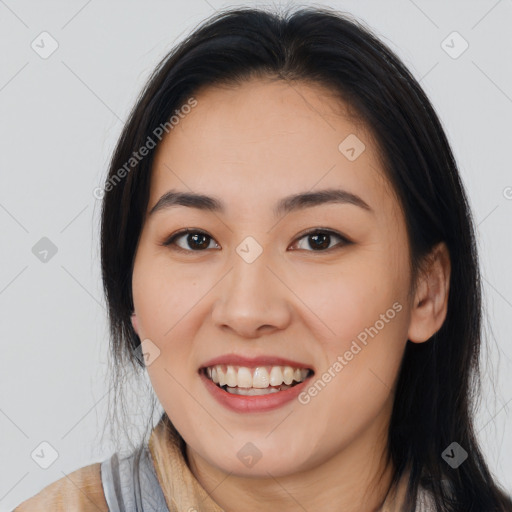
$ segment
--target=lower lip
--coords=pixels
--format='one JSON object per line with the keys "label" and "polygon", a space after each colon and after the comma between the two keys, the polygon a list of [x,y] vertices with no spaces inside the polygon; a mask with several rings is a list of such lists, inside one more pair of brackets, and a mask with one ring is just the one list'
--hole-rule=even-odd
{"label": "lower lip", "polygon": [[208,390],[219,403],[229,409],[236,412],[263,412],[276,409],[295,399],[307,385],[311,375],[304,381],[290,388],[285,390],[264,395],[249,396],[232,394],[222,389],[214,383],[201,371],[199,374],[205,385]]}

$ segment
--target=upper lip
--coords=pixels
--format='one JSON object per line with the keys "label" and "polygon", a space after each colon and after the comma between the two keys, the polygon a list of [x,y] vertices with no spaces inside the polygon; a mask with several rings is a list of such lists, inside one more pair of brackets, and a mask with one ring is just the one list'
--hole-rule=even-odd
{"label": "upper lip", "polygon": [[314,369],[309,365],[301,362],[275,356],[268,355],[264,355],[256,357],[248,357],[232,354],[226,354],[214,358],[204,363],[200,368],[205,368],[217,365],[228,365],[248,367],[275,366],[290,366],[294,368],[304,368],[312,370]]}

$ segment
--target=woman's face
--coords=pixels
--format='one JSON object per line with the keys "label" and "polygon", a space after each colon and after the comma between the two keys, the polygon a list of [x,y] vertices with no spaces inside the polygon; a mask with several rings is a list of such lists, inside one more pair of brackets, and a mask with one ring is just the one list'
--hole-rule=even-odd
{"label": "woman's face", "polygon": [[[314,468],[344,451],[367,464],[367,457],[357,457],[384,443],[393,399],[393,390],[411,324],[409,254],[404,217],[379,164],[376,146],[362,127],[347,120],[334,98],[317,86],[257,80],[236,88],[207,88],[195,96],[198,104],[173,127],[158,149],[153,167],[148,212],[138,245],[133,274],[133,289],[136,329],[149,356],[147,370],[159,400],[195,458],[223,471],[252,476],[284,475]],[[153,213],[149,213],[164,194],[169,192],[209,196],[216,201],[162,203]],[[186,227],[190,230],[166,246],[164,242]],[[215,378],[230,386],[230,392],[212,382]],[[306,380],[289,388],[290,379]],[[286,199],[300,194],[313,195],[302,199]]]}

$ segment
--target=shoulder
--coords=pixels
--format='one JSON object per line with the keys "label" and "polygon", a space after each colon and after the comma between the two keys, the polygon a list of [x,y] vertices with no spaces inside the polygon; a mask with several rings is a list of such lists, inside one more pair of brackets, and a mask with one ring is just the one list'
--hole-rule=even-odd
{"label": "shoulder", "polygon": [[13,512],[25,512],[42,511],[63,512],[72,510],[78,512],[108,512],[108,508],[103,491],[101,476],[101,463],[99,462],[78,469],[43,488],[40,492],[18,505]]}

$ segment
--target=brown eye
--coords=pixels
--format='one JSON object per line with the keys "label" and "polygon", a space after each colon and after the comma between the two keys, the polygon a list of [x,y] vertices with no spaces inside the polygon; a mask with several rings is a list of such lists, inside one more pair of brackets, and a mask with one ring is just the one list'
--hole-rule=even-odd
{"label": "brown eye", "polygon": [[[305,234],[296,240],[306,239],[307,246],[314,251],[325,252],[335,247],[345,245],[350,243],[350,241],[341,235],[332,231],[328,230],[316,230]],[[339,242],[333,246],[330,246],[332,241],[332,237],[339,239],[341,243]],[[299,247],[299,249],[305,249],[305,247]]]}
{"label": "brown eye", "polygon": [[[173,248],[179,251],[198,252],[208,249],[213,238],[204,232],[200,231],[187,230],[183,230],[170,237],[163,245],[166,246],[175,246]],[[181,245],[175,241],[183,239],[182,245]]]}

